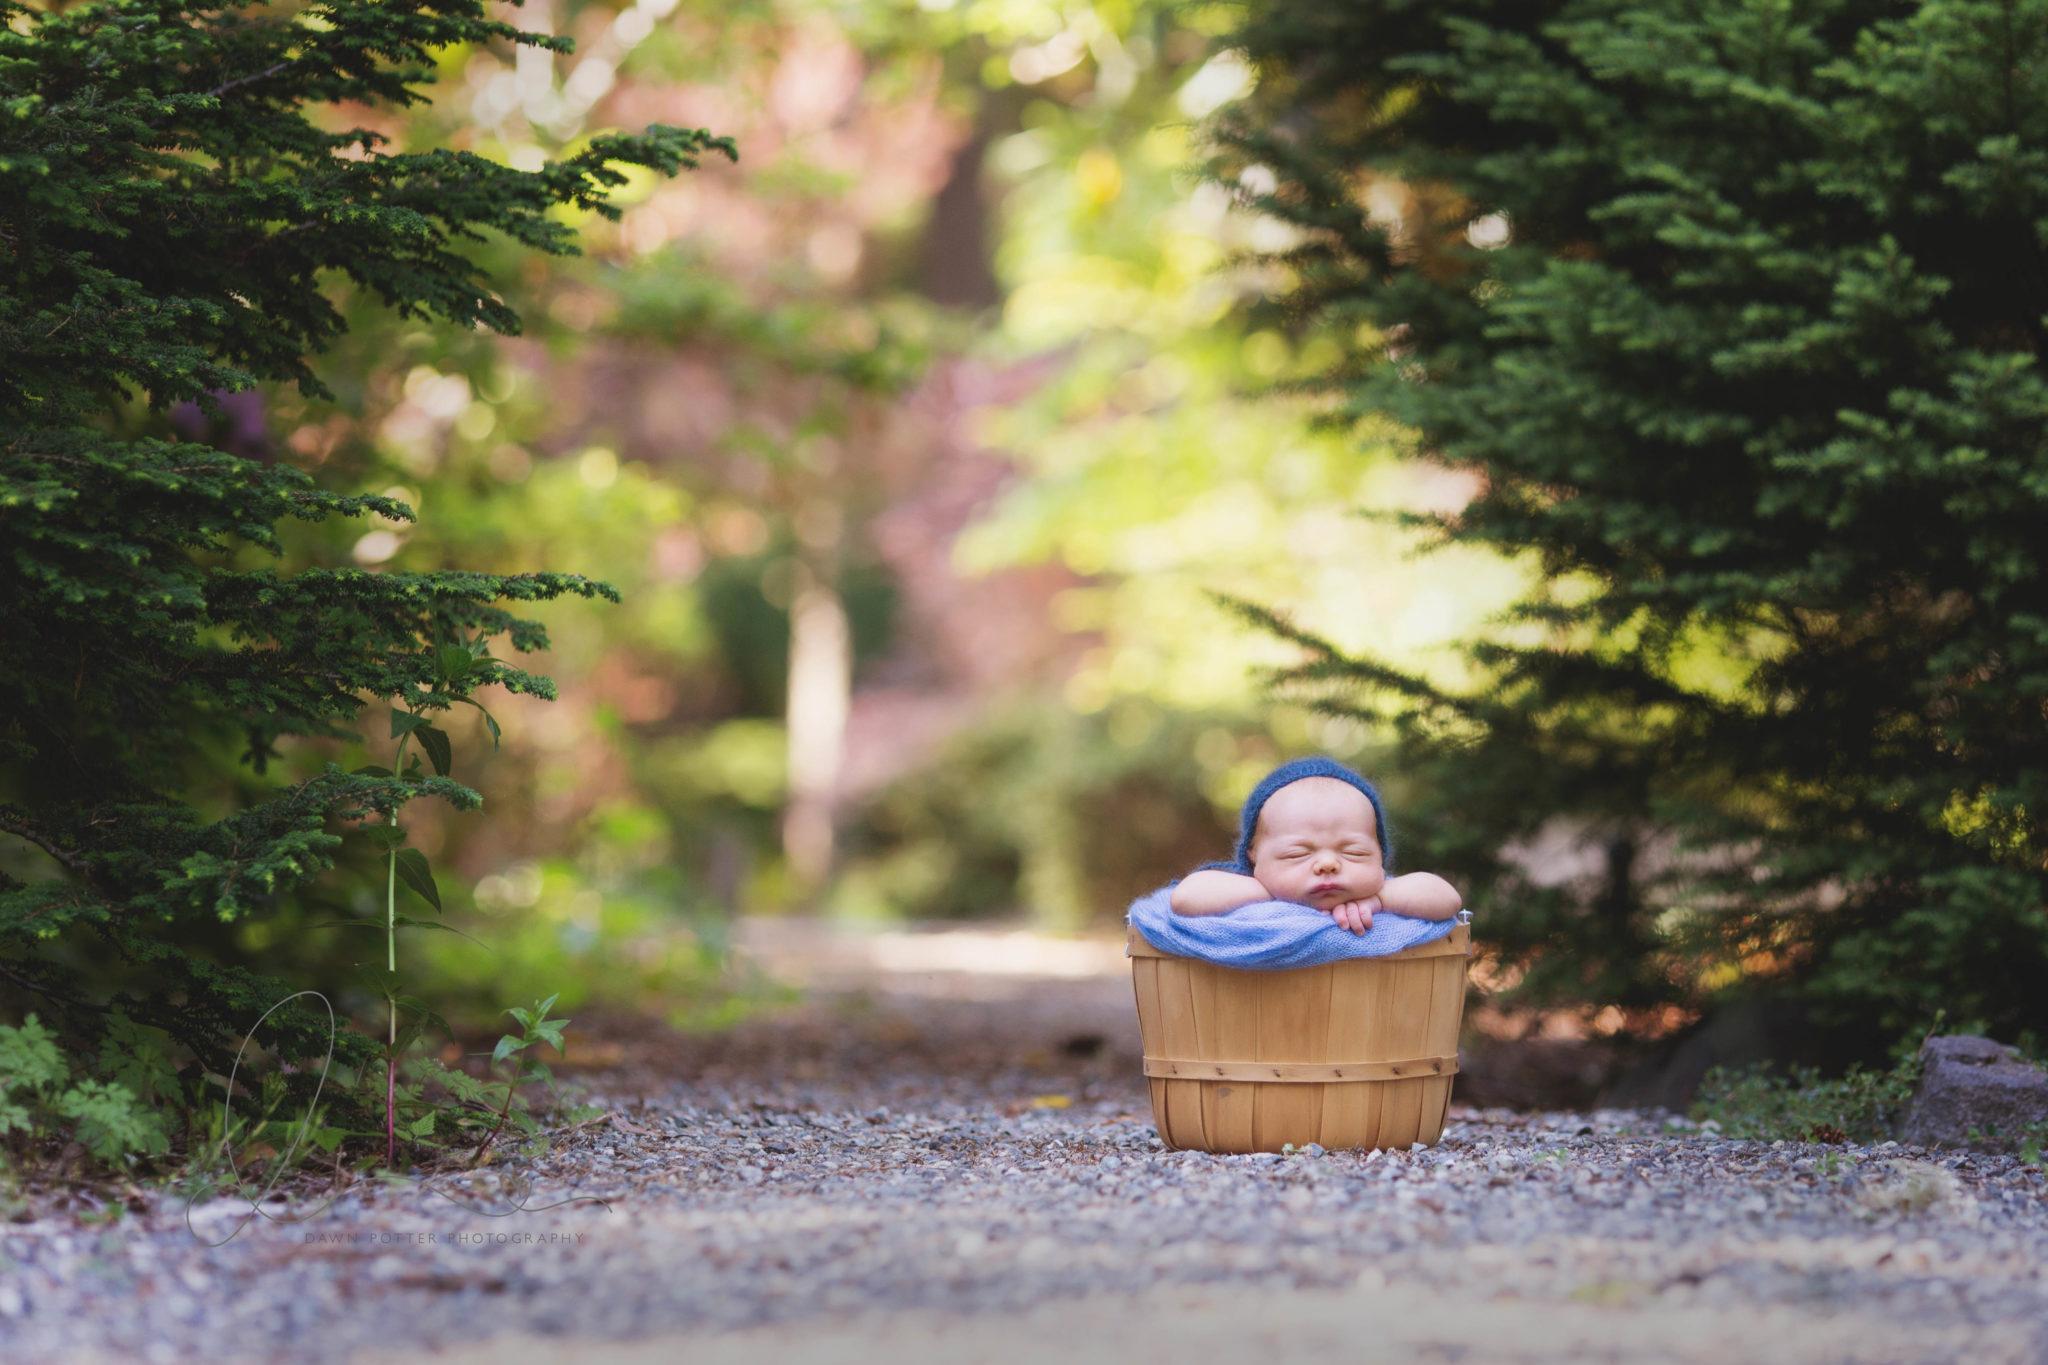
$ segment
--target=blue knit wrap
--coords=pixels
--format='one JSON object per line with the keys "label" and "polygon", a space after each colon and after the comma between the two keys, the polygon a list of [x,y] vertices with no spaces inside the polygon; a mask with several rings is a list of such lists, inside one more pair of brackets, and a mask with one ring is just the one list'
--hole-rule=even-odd
{"label": "blue knit wrap", "polygon": [[1172,911],[1170,885],[1134,900],[1125,919],[1161,952],[1239,968],[1278,969],[1311,966],[1349,959],[1383,956],[1449,935],[1459,921],[1413,918],[1382,910],[1374,915],[1372,927],[1360,935],[1340,927],[1329,914],[1291,902],[1262,901],[1218,915],[1184,916]]}
{"label": "blue knit wrap", "polygon": [[1258,784],[1246,800],[1241,814],[1240,833],[1233,861],[1204,863],[1198,870],[1221,870],[1252,876],[1251,848],[1263,806],[1276,791],[1296,781],[1312,777],[1330,777],[1346,783],[1366,796],[1374,811],[1383,867],[1391,873],[1393,865],[1393,847],[1390,830],[1378,792],[1365,778],[1345,765],[1326,757],[1310,757],[1293,760],[1278,767]]}

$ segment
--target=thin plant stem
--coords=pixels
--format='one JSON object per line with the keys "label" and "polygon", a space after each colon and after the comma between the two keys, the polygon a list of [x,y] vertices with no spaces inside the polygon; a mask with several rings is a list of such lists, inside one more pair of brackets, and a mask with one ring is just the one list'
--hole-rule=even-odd
{"label": "thin plant stem", "polygon": [[[395,994],[388,994],[387,1107],[387,1168],[395,1169],[395,1093],[397,1000]],[[396,968],[395,943],[395,877],[397,847],[395,841],[387,854],[387,970],[395,974]],[[394,758],[393,773],[403,772],[403,751],[411,737],[409,732],[401,737]],[[387,824],[396,828],[396,808],[387,814]]]}
{"label": "thin plant stem", "polygon": [[[387,969],[395,973],[396,967],[395,944],[395,876],[397,847],[395,841],[388,852],[387,881]],[[394,758],[393,773],[403,773],[403,752],[411,737],[409,732],[400,738],[399,745]],[[387,814],[387,823],[395,828],[397,824],[396,816],[397,812],[395,808]],[[391,1040],[395,1043],[395,1013]]]}
{"label": "thin plant stem", "polygon": [[504,1105],[497,1117],[496,1123],[478,1146],[469,1163],[472,1168],[481,1160],[504,1127],[513,1103],[519,1075],[520,1065],[515,1057],[515,1068],[513,1077],[507,1082],[507,1093]]}

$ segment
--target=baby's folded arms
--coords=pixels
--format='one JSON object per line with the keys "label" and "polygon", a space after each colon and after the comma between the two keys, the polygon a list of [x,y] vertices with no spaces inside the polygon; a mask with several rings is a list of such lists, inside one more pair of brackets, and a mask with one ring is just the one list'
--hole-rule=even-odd
{"label": "baby's folded arms", "polygon": [[1226,914],[1245,905],[1278,900],[1299,904],[1330,914],[1340,926],[1360,935],[1371,926],[1373,915],[1380,910],[1411,917],[1438,920],[1453,918],[1462,907],[1462,897],[1450,883],[1433,873],[1415,872],[1386,879],[1376,894],[1341,901],[1327,906],[1315,904],[1312,899],[1275,893],[1256,877],[1215,869],[1203,869],[1190,874],[1173,888],[1169,902],[1176,913],[1193,916]]}

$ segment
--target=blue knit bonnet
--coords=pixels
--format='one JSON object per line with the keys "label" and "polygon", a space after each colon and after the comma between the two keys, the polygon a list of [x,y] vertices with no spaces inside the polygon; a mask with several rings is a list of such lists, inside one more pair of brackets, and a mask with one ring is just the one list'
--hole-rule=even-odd
{"label": "blue knit bonnet", "polygon": [[1199,870],[1222,870],[1247,875],[1252,873],[1251,848],[1263,805],[1276,791],[1296,781],[1312,777],[1329,777],[1345,782],[1365,795],[1374,811],[1383,866],[1391,870],[1393,863],[1393,848],[1390,829],[1378,793],[1371,783],[1350,768],[1327,757],[1311,757],[1293,760],[1278,767],[1256,786],[1244,804],[1234,861],[1205,863]]}

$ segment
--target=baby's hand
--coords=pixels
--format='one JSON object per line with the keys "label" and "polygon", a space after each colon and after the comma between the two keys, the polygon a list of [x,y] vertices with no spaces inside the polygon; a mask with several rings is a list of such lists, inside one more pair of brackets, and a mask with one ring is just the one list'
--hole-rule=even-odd
{"label": "baby's hand", "polygon": [[1332,908],[1330,913],[1338,925],[1356,934],[1362,934],[1372,926],[1374,913],[1382,907],[1378,895],[1343,903]]}

